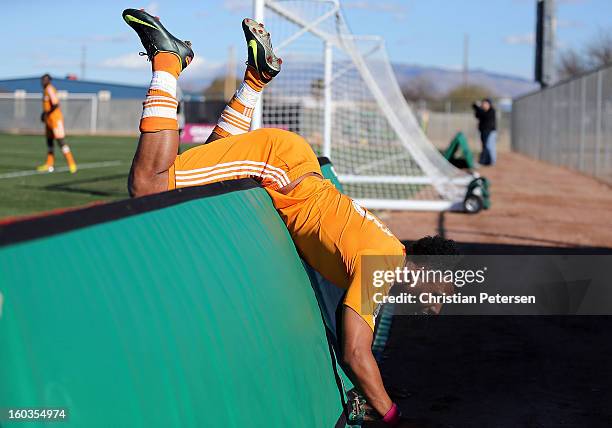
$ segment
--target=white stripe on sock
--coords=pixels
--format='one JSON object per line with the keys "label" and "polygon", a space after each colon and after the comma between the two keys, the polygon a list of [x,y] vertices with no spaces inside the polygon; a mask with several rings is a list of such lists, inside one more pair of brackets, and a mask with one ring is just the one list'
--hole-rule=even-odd
{"label": "white stripe on sock", "polygon": [[248,132],[235,126],[228,122],[223,119],[220,119],[217,125],[218,126],[222,129],[229,133],[231,135],[239,135]]}
{"label": "white stripe on sock", "polygon": [[241,85],[238,89],[235,94],[236,99],[247,108],[254,108],[261,95],[261,92],[256,91],[250,87],[247,83],[243,81]]}
{"label": "white stripe on sock", "polygon": [[142,118],[151,117],[160,117],[172,119],[177,120],[177,109],[170,107],[162,107],[156,106],[154,107],[146,107],[143,109]]}
{"label": "white stripe on sock", "polygon": [[240,113],[228,105],[224,108],[224,112],[231,114],[244,121],[247,126],[249,126],[252,120],[252,118],[243,114]]}
{"label": "white stripe on sock", "polygon": [[176,98],[177,79],[171,74],[167,72],[163,71],[154,71],[151,80],[150,89],[161,90],[168,93],[173,97]]}

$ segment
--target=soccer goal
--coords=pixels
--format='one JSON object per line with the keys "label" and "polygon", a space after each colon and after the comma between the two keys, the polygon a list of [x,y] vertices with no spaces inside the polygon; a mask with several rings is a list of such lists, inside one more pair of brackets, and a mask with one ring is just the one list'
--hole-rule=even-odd
{"label": "soccer goal", "polygon": [[340,2],[336,0],[254,0],[254,18],[264,22],[271,34],[277,54],[283,58],[283,70],[264,92],[262,114],[256,125],[288,129],[304,136],[318,153],[331,159],[346,193],[368,208],[379,209],[440,210],[463,209],[469,184],[475,178],[450,164],[428,140],[403,96],[387,56],[383,40],[375,36],[356,36],[350,31],[342,11]]}

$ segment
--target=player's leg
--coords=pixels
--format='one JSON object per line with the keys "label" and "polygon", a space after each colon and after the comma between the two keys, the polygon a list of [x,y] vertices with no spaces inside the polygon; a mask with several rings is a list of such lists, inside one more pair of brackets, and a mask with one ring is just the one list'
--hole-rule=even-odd
{"label": "player's leg", "polygon": [[243,81],[233,97],[223,111],[216,126],[206,143],[233,135],[243,134],[249,131],[255,106],[261,96],[263,89],[280,71],[282,60],[274,54],[269,33],[265,29],[264,25],[247,18],[243,20],[242,26],[247,43],[248,59]]}
{"label": "player's leg", "polygon": [[68,166],[71,173],[77,173],[77,165],[72,154],[70,147],[65,141],[63,137],[56,140],[64,156]]}
{"label": "player's leg", "polygon": [[162,52],[154,56],[152,60],[152,72],[153,76],[143,106],[143,111],[140,123],[141,134],[130,172],[128,183],[129,192],[133,196],[142,196],[148,194],[161,192],[167,190],[167,174],[177,155],[179,144],[179,137],[177,116],[176,89],[177,79],[181,70],[179,61],[173,54]]}
{"label": "player's leg", "polygon": [[38,172],[54,172],[54,151],[52,130],[48,127],[46,127],[46,137],[47,151],[47,155],[45,163],[37,167]]}
{"label": "player's leg", "polygon": [[123,17],[127,24],[134,29],[140,38],[148,56],[152,63],[152,79],[144,102],[140,126],[141,135],[131,169],[128,182],[128,186],[131,196],[139,196],[168,190],[168,171],[174,162],[178,152],[179,138],[178,130],[176,90],[178,77],[191,61],[194,55],[189,42],[183,42],[172,35],[162,26],[158,19],[142,10],[126,9],[123,13]]}
{"label": "player's leg", "polygon": [[65,133],[62,116],[56,118],[52,118],[52,129],[54,137],[58,144],[63,154],[68,166],[71,173],[76,173],[77,169],[77,166],[73,156],[69,145],[65,141]]}

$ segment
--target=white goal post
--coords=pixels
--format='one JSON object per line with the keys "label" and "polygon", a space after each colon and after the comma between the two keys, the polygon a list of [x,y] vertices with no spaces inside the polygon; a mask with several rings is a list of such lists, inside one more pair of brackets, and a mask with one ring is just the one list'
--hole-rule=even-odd
{"label": "white goal post", "polygon": [[468,185],[474,177],[456,168],[447,161],[426,137],[402,94],[386,52],[383,40],[375,36],[355,36],[349,29],[338,0],[254,0],[254,18],[264,22],[271,34],[277,55],[283,58],[282,71],[264,92],[263,103],[254,120],[256,126],[277,127],[291,130],[305,137],[317,153],[331,158],[346,193],[368,208],[386,209],[435,210],[462,209]]}

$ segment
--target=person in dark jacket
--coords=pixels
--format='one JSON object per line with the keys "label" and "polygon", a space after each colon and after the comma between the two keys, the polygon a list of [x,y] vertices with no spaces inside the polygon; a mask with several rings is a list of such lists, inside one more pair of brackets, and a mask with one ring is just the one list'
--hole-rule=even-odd
{"label": "person in dark jacket", "polygon": [[482,165],[494,165],[496,161],[496,140],[497,136],[496,127],[496,112],[490,99],[486,98],[479,103],[475,103],[472,105],[475,115],[479,122],[478,128],[480,132],[482,145],[482,151],[479,158],[479,163]]}

